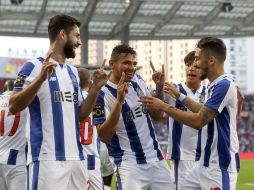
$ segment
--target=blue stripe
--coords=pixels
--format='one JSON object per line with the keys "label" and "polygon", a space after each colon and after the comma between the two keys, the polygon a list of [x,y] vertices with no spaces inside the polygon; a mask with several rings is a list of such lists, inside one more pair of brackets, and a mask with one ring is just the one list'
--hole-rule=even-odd
{"label": "blue stripe", "polygon": [[[146,160],[145,154],[142,147],[138,134],[135,124],[133,121],[134,120],[127,121],[125,117],[125,116],[127,112],[131,112],[131,110],[129,106],[126,101],[125,102],[122,107],[121,114],[122,112],[122,116],[124,123],[124,124],[130,144],[131,149],[135,154],[136,160],[138,164],[143,164],[147,163]],[[106,86],[114,97],[117,98],[117,90],[107,85]]]}
{"label": "blue stripe", "polygon": [[240,158],[239,153],[236,153],[235,155],[236,167],[238,173],[240,169]]}
{"label": "blue stripe", "polygon": [[176,190],[178,189],[178,176],[179,164],[179,160],[174,160],[174,170],[175,180],[176,186]]}
{"label": "blue stripe", "polygon": [[[84,160],[84,158],[82,146],[80,142],[80,131],[79,120],[80,122],[79,115],[79,89],[80,89],[79,85],[77,81],[77,79],[73,72],[69,66],[67,66],[68,73],[70,78],[71,78],[73,86],[74,91],[73,96],[73,104],[75,112],[75,117],[76,135],[76,140],[79,152],[79,156],[80,160]],[[81,92],[80,94],[82,94]]]}
{"label": "blue stripe", "polygon": [[33,161],[37,161],[39,156],[43,139],[42,124],[41,114],[40,105],[40,101],[37,95],[33,100],[29,106],[30,118],[30,140],[32,159]]}
{"label": "blue stripe", "polygon": [[226,95],[230,86],[230,81],[229,81],[226,79],[225,79],[212,86],[209,90],[209,91],[213,91],[211,95],[211,97],[208,97],[208,99],[205,104],[205,106],[209,106],[207,107],[211,108],[215,110],[218,110]]}
{"label": "blue stripe", "polygon": [[[149,115],[150,114],[146,114],[147,122],[151,138],[152,138],[153,142],[154,151],[155,149],[157,153],[157,157],[159,160],[163,160],[163,156],[159,148],[158,143],[155,136],[155,132]],[[139,85],[135,82],[131,81],[133,87],[136,92],[137,92],[137,88],[138,88],[140,89]]]}
{"label": "blue stripe", "polygon": [[153,128],[151,120],[148,114],[146,114],[147,121],[150,133],[151,138],[152,136],[154,151],[155,149],[157,153],[157,157],[159,160],[163,160],[164,159],[162,154],[160,150],[158,145],[158,141],[156,140],[154,128]]}
{"label": "blue stripe", "polygon": [[202,130],[201,128],[198,132],[198,138],[196,150],[195,157],[195,161],[199,161],[201,154],[201,138]]}
{"label": "blue stripe", "polygon": [[120,165],[122,161],[122,157],[124,153],[125,152],[121,149],[119,139],[117,135],[115,134],[117,133],[115,133],[110,142],[107,144],[108,152],[110,156],[114,157],[114,164],[115,162],[116,166],[120,166]]}
{"label": "blue stripe", "polygon": [[214,120],[212,120],[209,124],[208,122],[207,131],[207,140],[205,148],[204,159],[204,165],[205,167],[209,167],[209,162],[211,154],[211,146],[213,141],[214,133]]}
{"label": "blue stripe", "polygon": [[38,183],[39,169],[40,162],[38,161],[34,162],[33,163],[33,170],[32,185],[32,189],[30,190],[37,190],[38,188]]}
{"label": "blue stripe", "polygon": [[[57,77],[55,72],[54,71],[48,79],[48,83],[50,91],[51,101],[52,111],[53,123],[54,131],[55,151],[56,160],[58,160],[62,161],[66,160],[65,153],[65,149],[64,132],[63,113],[62,109],[62,105],[61,101],[55,101],[54,95],[55,97],[55,92],[60,92],[60,89]],[[56,81],[50,81],[51,76],[56,78]]]}
{"label": "blue stripe", "polygon": [[118,190],[122,190],[123,188],[122,189],[122,184],[120,174],[118,167],[117,166],[116,172],[116,176],[117,188]]}
{"label": "blue stripe", "polygon": [[14,149],[10,149],[10,150],[7,162],[8,165],[16,165],[17,156],[19,151]]}
{"label": "blue stripe", "polygon": [[222,190],[230,190],[230,186],[229,175],[228,171],[222,170],[221,169],[222,177]]}
{"label": "blue stripe", "polygon": [[87,169],[90,170],[95,170],[95,155],[87,155]]}
{"label": "blue stripe", "polygon": [[230,116],[228,111],[226,107],[225,107],[219,115],[215,118],[216,120],[217,127],[218,133],[218,141],[217,148],[219,160],[219,163],[220,169],[225,170],[227,170],[231,161],[230,146]]}
{"label": "blue stripe", "polygon": [[[180,160],[181,158],[181,154],[180,147],[182,132],[183,125],[182,123],[177,121],[178,120],[174,120],[173,122],[172,137],[172,150],[171,159],[176,160]],[[181,101],[177,100],[176,99],[176,103],[175,107],[178,109],[182,109],[181,110],[185,111],[185,106]],[[184,89],[181,84],[178,84],[179,88],[179,91],[185,95],[187,95],[187,93]]]}

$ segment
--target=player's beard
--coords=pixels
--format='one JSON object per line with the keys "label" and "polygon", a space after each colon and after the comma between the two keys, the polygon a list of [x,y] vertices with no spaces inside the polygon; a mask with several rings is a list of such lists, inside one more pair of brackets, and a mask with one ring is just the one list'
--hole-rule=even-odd
{"label": "player's beard", "polygon": [[208,64],[206,64],[206,66],[203,70],[201,74],[200,72],[200,79],[203,80],[207,78],[208,77],[209,67],[208,69]]}
{"label": "player's beard", "polygon": [[75,53],[74,46],[70,40],[69,37],[64,47],[64,53],[67,59],[68,58],[75,58],[76,53],[75,55]]}

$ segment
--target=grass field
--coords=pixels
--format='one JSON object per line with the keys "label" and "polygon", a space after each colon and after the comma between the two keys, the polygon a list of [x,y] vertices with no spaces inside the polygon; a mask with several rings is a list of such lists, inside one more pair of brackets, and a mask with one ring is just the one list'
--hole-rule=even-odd
{"label": "grass field", "polygon": [[[242,160],[241,163],[241,168],[238,177],[237,188],[235,189],[240,190],[254,190],[254,160]],[[116,190],[115,185],[115,178],[113,178],[112,182],[112,186],[111,190]]]}

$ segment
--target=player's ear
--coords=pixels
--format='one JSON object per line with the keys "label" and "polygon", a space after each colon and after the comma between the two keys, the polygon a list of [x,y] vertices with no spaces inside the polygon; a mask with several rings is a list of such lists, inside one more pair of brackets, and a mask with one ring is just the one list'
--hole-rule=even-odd
{"label": "player's ear", "polygon": [[114,69],[115,67],[115,63],[111,58],[109,61],[109,65],[111,69]]}

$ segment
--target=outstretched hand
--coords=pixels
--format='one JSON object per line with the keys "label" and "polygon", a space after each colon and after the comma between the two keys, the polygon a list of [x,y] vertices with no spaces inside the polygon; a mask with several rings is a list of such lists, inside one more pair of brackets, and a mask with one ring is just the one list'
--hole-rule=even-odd
{"label": "outstretched hand", "polygon": [[164,87],[164,92],[168,94],[172,97],[176,99],[179,98],[180,94],[179,90],[175,87],[176,86],[171,83],[165,82]]}
{"label": "outstretched hand", "polygon": [[155,97],[147,96],[141,96],[139,102],[141,102],[141,105],[149,110],[162,110],[162,107],[166,104],[163,101]]}

